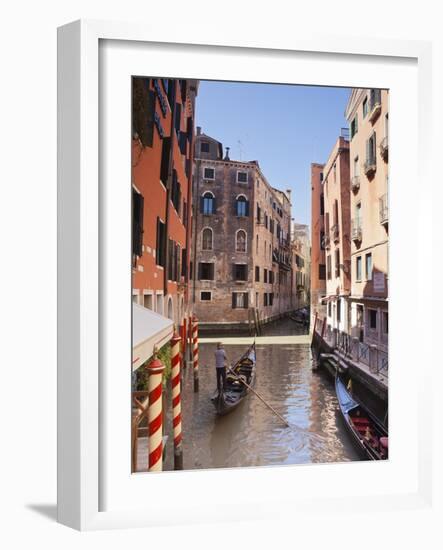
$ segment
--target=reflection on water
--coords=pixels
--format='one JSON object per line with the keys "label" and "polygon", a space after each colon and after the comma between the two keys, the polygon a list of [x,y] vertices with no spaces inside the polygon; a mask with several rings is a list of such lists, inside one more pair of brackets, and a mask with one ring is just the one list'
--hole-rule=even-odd
{"label": "reflection on water", "polygon": [[[350,441],[338,412],[338,407],[333,384],[330,379],[321,374],[312,372],[311,353],[309,345],[257,345],[257,372],[255,388],[271,406],[275,408],[291,425],[288,429],[254,394],[249,394],[237,409],[226,416],[218,417],[210,400],[216,386],[214,359],[215,344],[200,344],[199,352],[200,376],[200,393],[193,393],[193,377],[192,369],[185,370],[183,380],[182,410],[183,426],[183,453],[185,469],[292,464],[360,460]],[[225,348],[230,363],[244,353],[245,347],[236,345]],[[165,470],[173,470],[173,452],[171,438],[168,440]],[[170,417],[166,426],[170,428]]]}

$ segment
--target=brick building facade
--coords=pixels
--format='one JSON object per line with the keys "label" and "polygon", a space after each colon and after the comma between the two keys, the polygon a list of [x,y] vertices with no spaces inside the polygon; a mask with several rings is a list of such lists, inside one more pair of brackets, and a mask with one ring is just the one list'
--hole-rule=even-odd
{"label": "brick building facade", "polygon": [[195,149],[194,176],[193,246],[192,259],[193,279],[192,297],[194,310],[204,327],[223,322],[227,327],[246,326],[252,317],[252,310],[256,310],[260,320],[266,322],[291,310],[291,282],[290,237],[291,203],[286,194],[271,187],[262,173],[257,161],[243,162],[230,160],[228,148],[224,156],[221,143],[197,130]]}
{"label": "brick building facade", "polygon": [[189,255],[191,236],[192,172],[193,166],[195,103],[199,81],[134,77],[132,83],[132,113],[133,117],[132,144],[133,242],[132,250],[133,301],[172,320],[179,326],[188,309]]}

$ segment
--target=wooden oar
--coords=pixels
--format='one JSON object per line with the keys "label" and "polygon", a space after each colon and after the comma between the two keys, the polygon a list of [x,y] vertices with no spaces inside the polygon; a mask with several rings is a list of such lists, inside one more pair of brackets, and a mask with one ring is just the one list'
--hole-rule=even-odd
{"label": "wooden oar", "polygon": [[240,377],[230,368],[226,369],[238,380],[242,383],[260,399],[287,427],[290,427],[289,423],[268,403],[267,403],[263,397],[248,384]]}

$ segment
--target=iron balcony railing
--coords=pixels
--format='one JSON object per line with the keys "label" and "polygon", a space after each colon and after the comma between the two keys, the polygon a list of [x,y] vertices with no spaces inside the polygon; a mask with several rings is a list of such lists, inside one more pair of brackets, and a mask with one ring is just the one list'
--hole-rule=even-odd
{"label": "iron balcony railing", "polygon": [[385,194],[379,198],[379,207],[380,223],[383,225],[388,223],[389,219],[389,212],[388,205],[387,194]]}
{"label": "iron balcony railing", "polygon": [[351,237],[353,241],[357,241],[361,242],[362,240],[362,224],[361,219],[357,218],[359,219],[353,219],[351,222]]}
{"label": "iron balcony railing", "polygon": [[374,156],[370,157],[365,161],[364,166],[364,171],[367,176],[369,176],[376,172],[376,157]]}
{"label": "iron balcony railing", "polygon": [[371,89],[369,97],[369,120],[373,123],[381,112],[381,89]]}
{"label": "iron balcony railing", "polygon": [[339,226],[338,224],[334,224],[331,229],[332,235],[334,242],[337,242],[339,239]]}
{"label": "iron balcony railing", "polygon": [[360,186],[360,176],[356,176],[358,175],[354,176],[353,176],[351,180],[351,188],[354,192],[359,190]]}

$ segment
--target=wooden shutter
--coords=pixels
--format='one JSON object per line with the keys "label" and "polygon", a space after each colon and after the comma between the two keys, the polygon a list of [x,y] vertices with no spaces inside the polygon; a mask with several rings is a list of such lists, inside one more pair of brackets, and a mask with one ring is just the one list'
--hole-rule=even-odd
{"label": "wooden shutter", "polygon": [[182,107],[180,103],[176,103],[175,122],[175,128],[178,133],[180,131],[181,115],[181,111]]}
{"label": "wooden shutter", "polygon": [[209,278],[210,280],[214,280],[214,266],[215,264],[213,263],[211,264],[210,265],[210,269]]}
{"label": "wooden shutter", "polygon": [[182,154],[182,155],[186,155],[187,140],[187,136],[186,133],[182,132],[180,132],[179,135],[179,147]]}
{"label": "wooden shutter", "polygon": [[232,295],[232,309],[236,309],[236,293],[233,292]]}
{"label": "wooden shutter", "polygon": [[182,250],[182,260],[181,271],[181,275],[185,277],[187,276],[187,250],[188,249],[184,248]]}
{"label": "wooden shutter", "polygon": [[162,154],[161,161],[160,178],[163,184],[167,187],[168,179],[169,166],[170,148],[170,137],[164,137],[162,143]]}
{"label": "wooden shutter", "polygon": [[237,277],[236,264],[232,264],[232,276],[233,280],[237,280]]}
{"label": "wooden shutter", "polygon": [[216,199],[214,196],[212,199],[212,213],[215,214],[216,212]]}
{"label": "wooden shutter", "polygon": [[138,256],[142,256],[143,225],[143,220],[144,200],[143,196],[135,191],[133,191],[133,254]]}
{"label": "wooden shutter", "polygon": [[248,292],[245,292],[244,295],[244,306],[247,310],[248,306]]}
{"label": "wooden shutter", "polygon": [[248,216],[249,216],[249,201],[245,201],[245,215]]}
{"label": "wooden shutter", "polygon": [[201,280],[202,278],[202,265],[200,262],[198,265],[198,279]]}

